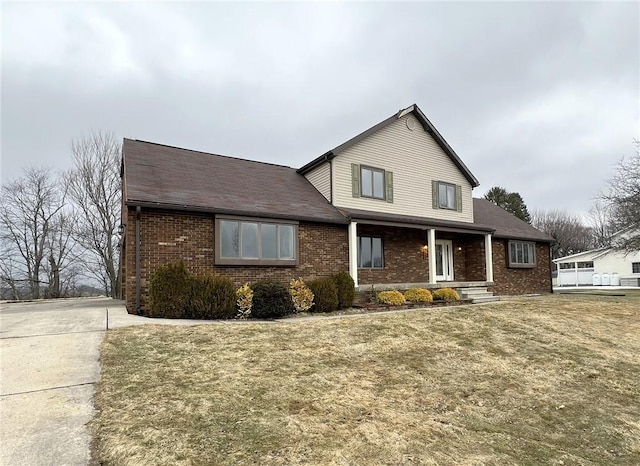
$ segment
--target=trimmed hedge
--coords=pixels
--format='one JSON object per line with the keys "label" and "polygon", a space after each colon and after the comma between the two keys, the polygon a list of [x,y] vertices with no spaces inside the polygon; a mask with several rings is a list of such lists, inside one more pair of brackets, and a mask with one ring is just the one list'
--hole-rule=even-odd
{"label": "trimmed hedge", "polygon": [[338,300],[338,309],[350,308],[353,304],[355,296],[355,285],[353,280],[349,273],[345,271],[332,275],[330,278],[337,290]]}
{"label": "trimmed hedge", "polygon": [[183,262],[165,265],[158,268],[152,278],[149,285],[149,308],[144,314],[150,317],[177,318],[189,318],[189,304],[191,296],[192,277],[186,268]]}
{"label": "trimmed hedge", "polygon": [[310,288],[314,295],[314,304],[310,309],[311,312],[332,312],[338,310],[339,304],[338,292],[335,283],[329,278],[324,278],[313,280],[308,282],[307,285]]}
{"label": "trimmed hedge", "polygon": [[460,300],[458,293],[454,289],[448,288],[441,288],[443,289],[438,289],[433,292],[433,299],[440,301],[456,301]]}
{"label": "trimmed hedge", "polygon": [[433,301],[432,293],[428,290],[423,288],[412,288],[404,292],[405,299],[410,302],[415,303],[428,303]]}
{"label": "trimmed hedge", "polygon": [[197,277],[192,280],[192,290],[190,303],[191,317],[197,319],[230,319],[234,317],[236,313],[236,291],[232,282],[229,278],[213,275],[209,275],[201,277]]}
{"label": "trimmed hedge", "polygon": [[294,309],[293,302],[289,290],[279,282],[268,280],[256,282],[251,288],[253,289],[253,299],[251,311],[251,317],[258,318],[278,318],[293,313]]}
{"label": "trimmed hedge", "polygon": [[378,302],[385,304],[392,305],[402,305],[406,304],[406,300],[403,294],[396,290],[391,290],[387,291],[382,291],[377,294],[377,298]]}

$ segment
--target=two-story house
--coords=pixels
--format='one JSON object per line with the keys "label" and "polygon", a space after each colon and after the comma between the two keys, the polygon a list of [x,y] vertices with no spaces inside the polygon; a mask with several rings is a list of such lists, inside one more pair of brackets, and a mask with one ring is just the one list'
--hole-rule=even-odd
{"label": "two-story house", "polygon": [[267,277],[285,282],[300,277],[306,280],[348,270],[358,288],[455,287],[483,286],[500,295],[551,292],[549,245],[551,238],[486,200],[472,198],[472,190],[480,183],[417,106],[412,105],[329,151],[299,169],[188,150],[125,138],[123,146],[122,175],[124,237],[122,243],[123,293],[129,312],[136,313],[146,305],[148,283],[158,265],[182,260],[194,274],[212,272],[230,277],[238,285]]}

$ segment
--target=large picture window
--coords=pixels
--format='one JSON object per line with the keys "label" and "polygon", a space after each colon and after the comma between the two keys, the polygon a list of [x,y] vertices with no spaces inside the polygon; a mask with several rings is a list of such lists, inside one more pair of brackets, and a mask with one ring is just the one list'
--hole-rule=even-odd
{"label": "large picture window", "polygon": [[382,238],[376,237],[360,236],[362,237],[358,237],[358,268],[384,268]]}
{"label": "large picture window", "polygon": [[522,268],[532,268],[536,266],[535,243],[529,242],[510,241],[508,244],[509,260],[509,267]]}
{"label": "large picture window", "polygon": [[217,218],[216,223],[216,264],[227,265],[295,265],[297,247],[296,243],[297,233],[297,224],[291,223],[277,223],[266,220],[262,221],[246,220],[231,218]]}

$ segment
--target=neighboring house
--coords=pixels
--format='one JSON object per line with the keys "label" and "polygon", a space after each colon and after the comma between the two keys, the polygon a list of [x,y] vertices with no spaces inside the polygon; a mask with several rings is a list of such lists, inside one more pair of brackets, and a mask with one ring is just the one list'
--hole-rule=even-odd
{"label": "neighboring house", "polygon": [[130,139],[124,139],[122,170],[124,239],[122,243],[123,292],[129,312],[136,313],[146,306],[149,280],[159,265],[182,260],[194,274],[211,272],[229,277],[238,285],[267,277],[283,281],[301,277],[306,280],[348,270],[359,289],[419,286],[432,288],[482,286],[500,295],[551,292],[549,244],[553,239],[491,203],[471,196],[478,183],[475,177],[416,105],[412,105],[319,157],[299,169],[188,150]]}
{"label": "neighboring house", "polygon": [[[553,260],[558,267],[557,286],[603,285],[640,286],[640,251],[629,252],[621,251],[610,247],[586,251]],[[624,229],[612,236],[612,243],[616,243],[617,239],[625,237],[636,229]]]}

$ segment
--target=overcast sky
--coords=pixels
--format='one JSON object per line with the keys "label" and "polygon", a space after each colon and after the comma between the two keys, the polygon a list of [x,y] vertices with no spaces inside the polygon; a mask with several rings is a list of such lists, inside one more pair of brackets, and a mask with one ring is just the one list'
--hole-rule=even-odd
{"label": "overcast sky", "polygon": [[22,167],[48,165],[62,170],[71,166],[70,141],[90,131],[103,130],[125,137],[298,167],[412,103],[417,103],[482,184],[473,193],[478,198],[496,184],[521,194],[530,209],[562,209],[584,213],[610,176],[617,159],[633,153],[632,139],[640,135],[640,8],[638,2],[574,3],[290,3],[69,3],[47,4],[4,2],[2,7],[1,142],[3,183],[20,175]]}

